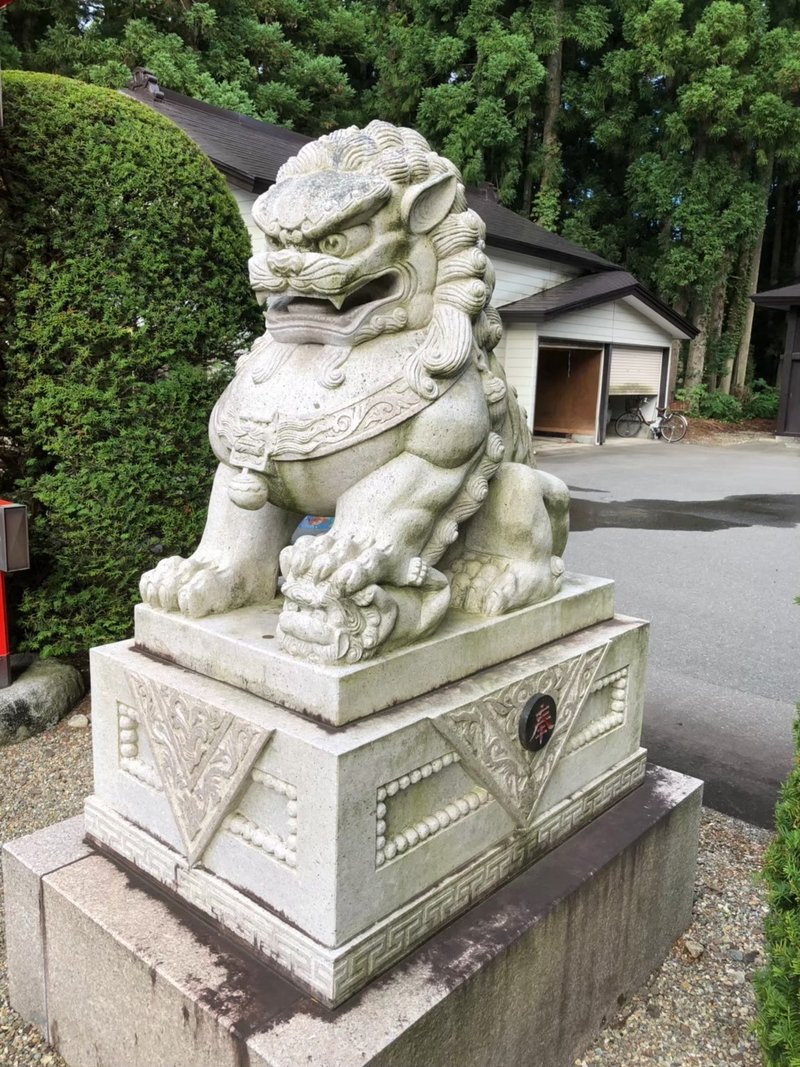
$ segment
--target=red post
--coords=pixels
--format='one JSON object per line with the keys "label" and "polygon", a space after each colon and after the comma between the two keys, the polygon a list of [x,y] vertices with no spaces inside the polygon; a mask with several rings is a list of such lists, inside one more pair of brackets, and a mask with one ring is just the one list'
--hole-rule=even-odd
{"label": "red post", "polygon": [[0,689],[11,685],[11,656],[6,589],[6,574],[28,569],[30,565],[28,538],[27,513],[25,506],[11,501],[0,499]]}
{"label": "red post", "polygon": [[11,664],[8,619],[6,591],[6,574],[0,570],[0,688],[4,688],[10,685],[11,679]]}

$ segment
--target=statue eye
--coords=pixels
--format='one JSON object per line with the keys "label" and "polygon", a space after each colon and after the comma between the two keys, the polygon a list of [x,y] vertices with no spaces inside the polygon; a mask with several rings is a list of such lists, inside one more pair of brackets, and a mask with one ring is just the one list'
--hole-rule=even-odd
{"label": "statue eye", "polygon": [[346,236],[341,233],[334,233],[321,238],[319,242],[319,248],[322,253],[337,256],[342,255],[347,249],[348,242]]}

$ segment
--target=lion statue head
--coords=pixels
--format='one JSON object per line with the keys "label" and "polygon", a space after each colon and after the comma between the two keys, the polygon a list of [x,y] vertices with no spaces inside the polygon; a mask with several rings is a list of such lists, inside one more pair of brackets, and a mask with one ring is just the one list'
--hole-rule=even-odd
{"label": "lion statue head", "polygon": [[[468,206],[458,170],[451,162],[434,152],[419,133],[375,120],[366,127],[339,130],[306,145],[279,170],[276,183],[254,205],[253,218],[266,235],[267,251],[250,260],[251,282],[265,308],[269,333],[277,342],[319,344],[348,350],[382,334],[424,329],[424,337],[403,368],[410,386],[428,401],[438,396],[437,380],[455,377],[471,358],[483,365],[503,333],[498,314],[489,304],[494,286],[494,272],[485,251],[485,225]],[[505,388],[497,377],[491,384],[496,395]]]}

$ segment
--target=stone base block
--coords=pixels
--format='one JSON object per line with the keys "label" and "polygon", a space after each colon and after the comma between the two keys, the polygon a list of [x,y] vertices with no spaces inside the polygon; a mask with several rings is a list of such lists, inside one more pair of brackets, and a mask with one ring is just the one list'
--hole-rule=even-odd
{"label": "stone base block", "polygon": [[[92,652],[95,793],[86,806],[86,827],[92,839],[222,924],[328,1005],[340,1003],[373,977],[641,783],[646,757],[640,746],[647,626],[634,620],[616,617],[341,729],[325,727],[264,699],[141,654],[125,642]],[[555,721],[550,740],[539,750],[524,748],[519,735],[520,714],[536,693],[553,696]]]}
{"label": "stone base block", "polygon": [[[9,937],[11,1003],[40,1026],[71,1067],[351,1067],[486,1067],[497,1064],[566,1067],[585,1048],[620,995],[634,992],[690,921],[702,783],[660,768],[650,768],[644,784],[524,872],[457,919],[342,1006],[327,1010],[147,880],[99,854],[87,854],[74,820],[5,847],[3,858]],[[33,938],[15,936],[23,930],[39,931]]]}
{"label": "stone base block", "polygon": [[328,666],[304,662],[281,650],[274,638],[282,600],[197,619],[138,605],[135,614],[135,645],[140,648],[189,669],[338,727],[415,697],[613,617],[614,611],[614,582],[606,579],[567,573],[560,592],[548,600],[493,619],[452,609],[432,637],[351,666]]}

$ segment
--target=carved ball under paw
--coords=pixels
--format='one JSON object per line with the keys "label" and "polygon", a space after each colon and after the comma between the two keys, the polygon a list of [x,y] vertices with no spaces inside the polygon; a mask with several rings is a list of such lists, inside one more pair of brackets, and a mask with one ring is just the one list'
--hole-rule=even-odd
{"label": "carved ball under paw", "polygon": [[375,584],[349,597],[337,596],[328,582],[318,586],[306,580],[287,581],[283,588],[285,603],[279,622],[277,634],[282,648],[290,654],[312,662],[331,664],[354,663],[371,657],[392,632],[397,616],[397,606],[394,600]]}

